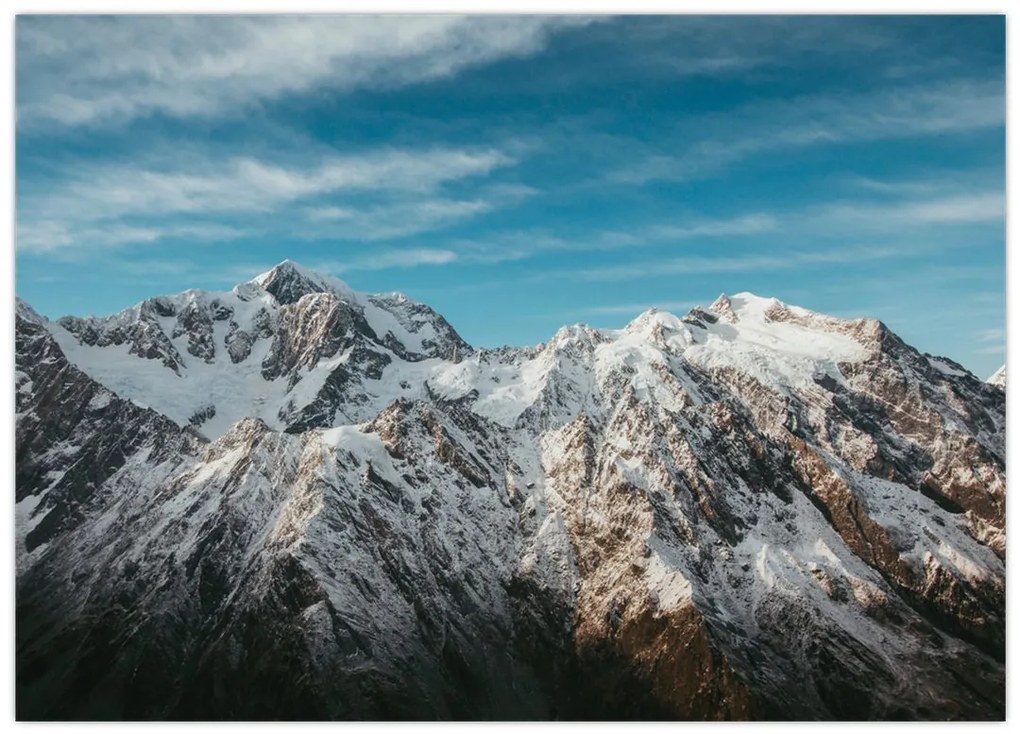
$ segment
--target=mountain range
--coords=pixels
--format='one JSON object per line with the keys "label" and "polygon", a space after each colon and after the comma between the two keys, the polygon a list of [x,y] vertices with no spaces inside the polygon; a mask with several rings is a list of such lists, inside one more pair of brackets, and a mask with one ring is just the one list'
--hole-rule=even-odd
{"label": "mountain range", "polygon": [[48,320],[19,299],[16,308],[16,703],[20,719],[1000,719],[1005,709],[1005,371],[985,383],[951,359],[920,353],[875,319],[837,319],[747,292],[726,296],[680,316],[652,309],[617,331],[570,325],[534,347],[472,348],[438,312],[401,294],[362,295],[336,279],[287,261],[228,292],[192,291],[150,299],[113,316]]}

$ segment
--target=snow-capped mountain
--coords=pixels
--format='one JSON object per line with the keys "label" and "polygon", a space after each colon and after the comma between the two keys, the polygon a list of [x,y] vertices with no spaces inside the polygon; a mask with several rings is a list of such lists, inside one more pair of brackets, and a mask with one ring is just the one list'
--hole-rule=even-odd
{"label": "snow-capped mountain", "polygon": [[399,294],[369,296],[356,293],[339,280],[308,271],[289,261],[224,294],[190,290],[175,296],[150,299],[107,318],[64,317],[49,328],[69,360],[118,394],[149,406],[183,425],[191,424],[213,439],[243,417],[259,417],[273,428],[293,430],[366,420],[380,410],[393,392],[390,385],[363,385],[362,381],[376,381],[389,365],[391,375],[414,363],[470,353],[470,348],[438,313]]}
{"label": "snow-capped mountain", "polygon": [[1004,365],[988,378],[987,383],[992,385],[999,386],[1005,389],[1006,383],[1006,369]]}
{"label": "snow-capped mountain", "polygon": [[618,331],[565,326],[546,343],[530,348],[472,349],[438,313],[403,296],[359,294],[341,282],[286,262],[225,294],[196,291],[150,300],[109,318],[46,320],[19,301],[17,312],[17,701],[21,718],[1002,718],[1004,712],[1005,394],[950,360],[919,353],[877,321],[836,319],[743,292],[681,316],[649,310]]}

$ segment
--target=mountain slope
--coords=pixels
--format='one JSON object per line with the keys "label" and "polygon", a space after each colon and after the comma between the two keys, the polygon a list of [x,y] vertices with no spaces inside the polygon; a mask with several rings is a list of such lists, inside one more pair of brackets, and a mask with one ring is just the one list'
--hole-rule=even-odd
{"label": "mountain slope", "polygon": [[[331,278],[287,262],[226,294],[191,293],[149,301],[110,319],[48,321],[18,306],[18,537],[28,537],[48,507],[74,507],[74,522],[55,523],[51,542],[19,551],[17,704],[21,718],[1002,718],[1004,709],[1005,394],[948,360],[918,353],[876,321],[835,319],[750,294],[731,295],[681,317],[651,310],[618,331],[568,326],[536,348],[473,351],[434,311],[400,296],[364,296]],[[122,463],[109,463],[55,493],[47,461],[113,432],[107,419],[133,426]],[[49,394],[106,394],[110,409],[72,410]],[[191,421],[200,397],[215,409]],[[62,427],[41,443],[39,425]]]}

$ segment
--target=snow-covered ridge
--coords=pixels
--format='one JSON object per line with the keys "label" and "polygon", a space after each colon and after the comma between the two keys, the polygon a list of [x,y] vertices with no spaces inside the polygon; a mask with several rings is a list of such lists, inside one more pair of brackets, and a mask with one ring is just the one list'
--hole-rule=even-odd
{"label": "snow-covered ridge", "polygon": [[227,292],[187,291],[177,295],[151,299],[105,319],[66,317],[48,326],[71,362],[117,393],[148,405],[182,425],[192,423],[213,439],[242,417],[258,417],[274,429],[339,426],[368,420],[394,400],[433,394],[446,400],[467,400],[478,415],[510,428],[535,410],[556,422],[599,411],[592,398],[622,371],[637,395],[663,398],[663,374],[689,384],[688,371],[735,370],[779,392],[807,388],[823,376],[841,382],[840,364],[862,361],[875,349],[879,323],[874,321],[836,319],[746,292],[720,297],[708,307],[693,309],[683,317],[653,309],[638,316],[622,329],[597,329],[581,324],[563,327],[547,342],[534,347],[474,351],[437,312],[398,293],[371,295],[356,292],[341,280],[286,261]]}
{"label": "snow-covered ridge", "polygon": [[[151,407],[183,425],[196,424],[211,438],[221,435],[231,424],[245,417],[259,418],[280,431],[303,409],[314,402],[332,374],[350,362],[352,355],[374,353],[382,359],[410,363],[470,353],[470,348],[438,313],[400,294],[371,295],[356,292],[340,280],[285,261],[276,267],[225,292],[195,290],[150,299],[107,317],[66,317],[46,324],[70,361],[117,393]],[[309,352],[289,374],[277,374],[273,365],[287,346]],[[317,331],[309,331],[312,310],[323,313]],[[281,333],[281,325],[293,324],[300,333]],[[324,306],[321,297],[332,299]]]}

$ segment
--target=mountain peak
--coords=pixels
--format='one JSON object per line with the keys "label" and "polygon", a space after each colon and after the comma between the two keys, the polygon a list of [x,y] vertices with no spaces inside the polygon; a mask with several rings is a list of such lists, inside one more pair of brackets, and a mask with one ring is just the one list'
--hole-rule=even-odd
{"label": "mountain peak", "polygon": [[653,306],[641,313],[624,327],[624,331],[631,333],[648,333],[657,328],[664,328],[671,331],[682,329],[682,320],[670,312]]}
{"label": "mountain peak", "polygon": [[39,314],[25,301],[19,297],[16,297],[16,316],[30,322],[41,324],[45,322],[45,318]]}
{"label": "mountain peak", "polygon": [[747,308],[766,309],[777,306],[782,306],[787,305],[775,297],[760,296],[750,291],[742,291],[728,296],[731,303],[737,308]]}
{"label": "mountain peak", "polygon": [[341,296],[351,296],[355,293],[345,282],[326,274],[309,269],[290,259],[285,259],[270,270],[255,277],[250,283],[254,283],[268,292],[282,305],[296,303],[302,296],[312,293],[333,292]]}
{"label": "mountain peak", "polygon": [[789,307],[784,303],[775,297],[763,297],[747,291],[742,291],[732,295],[722,294],[711,304],[710,309],[732,321],[747,317],[762,319],[771,311]]}

